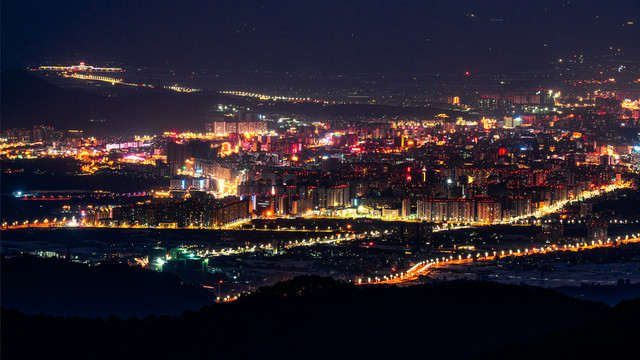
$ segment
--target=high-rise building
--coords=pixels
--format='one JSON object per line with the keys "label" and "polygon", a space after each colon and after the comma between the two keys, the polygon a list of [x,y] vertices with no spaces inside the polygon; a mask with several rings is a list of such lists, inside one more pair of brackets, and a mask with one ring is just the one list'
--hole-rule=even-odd
{"label": "high-rise building", "polygon": [[177,142],[167,142],[167,163],[173,163],[178,169],[182,169],[186,161],[187,157],[187,148],[186,144]]}
{"label": "high-rise building", "polygon": [[411,203],[410,199],[404,199],[402,202],[402,209],[401,216],[406,218],[411,216]]}

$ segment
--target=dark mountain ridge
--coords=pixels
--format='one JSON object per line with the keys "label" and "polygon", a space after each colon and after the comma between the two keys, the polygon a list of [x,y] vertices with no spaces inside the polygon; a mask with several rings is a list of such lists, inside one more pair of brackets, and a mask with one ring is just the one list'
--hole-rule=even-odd
{"label": "dark mountain ridge", "polygon": [[[63,355],[68,358],[155,358],[219,357],[320,358],[391,358],[417,356],[444,359],[459,359],[493,350],[500,354],[514,344],[527,344],[516,351],[525,353],[541,340],[561,339],[572,329],[578,329],[584,324],[599,324],[624,306],[623,313],[637,310],[637,302],[625,302],[613,309],[603,304],[576,299],[550,290],[540,288],[477,282],[453,282],[407,287],[360,287],[328,278],[300,277],[261,289],[232,303],[207,306],[198,311],[188,311],[177,317],[157,316],[124,320],[113,316],[106,320],[24,315],[14,310],[3,309],[2,320],[3,332],[2,356],[19,354],[23,357]],[[621,348],[629,345],[609,337],[610,343]],[[611,326],[624,319],[615,315],[606,325]],[[586,343],[585,347],[598,345]]]}

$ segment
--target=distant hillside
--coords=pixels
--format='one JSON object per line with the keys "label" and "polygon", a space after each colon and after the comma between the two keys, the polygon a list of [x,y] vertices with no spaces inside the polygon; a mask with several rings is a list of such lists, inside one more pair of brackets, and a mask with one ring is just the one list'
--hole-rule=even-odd
{"label": "distant hillside", "polygon": [[579,287],[575,286],[569,286],[554,288],[554,290],[567,295],[578,298],[593,301],[602,302],[612,306],[616,305],[622,301],[631,299],[640,298],[640,283],[636,284],[626,284],[622,283],[617,285],[600,285],[586,286],[584,285]]}
{"label": "distant hillside", "polygon": [[278,103],[271,105],[258,107],[258,111],[263,111],[267,113],[273,112],[283,114],[300,114],[310,116],[331,116],[354,117],[374,117],[379,118],[386,117],[391,118],[396,116],[401,117],[414,117],[424,119],[432,119],[436,115],[444,113],[451,117],[462,116],[470,120],[472,115],[462,113],[453,111],[430,107],[411,107],[382,105],[360,104],[338,104],[334,105],[318,103],[304,103]]}
{"label": "distant hillside", "polygon": [[50,125],[60,129],[81,129],[92,135],[115,134],[150,134],[161,133],[165,131],[204,130],[204,124],[212,114],[212,109],[220,103],[250,106],[265,114],[288,114],[313,117],[385,117],[404,116],[428,119],[439,113],[446,113],[454,117],[460,113],[434,108],[355,104],[334,105],[313,103],[289,103],[259,104],[252,100],[226,96],[215,92],[208,92],[185,94],[156,89],[145,89],[140,93],[131,95],[112,97],[66,89],[53,85],[25,70],[10,70],[1,73],[1,105],[2,129],[18,127],[28,128],[34,125]]}
{"label": "distant hillside", "polygon": [[[212,106],[226,98],[215,93],[201,94],[184,94],[160,90],[147,89],[144,93],[126,96],[112,97],[64,89],[53,85],[24,70],[9,70],[1,74],[1,112],[3,129],[18,127],[30,127],[36,124],[50,125],[60,129],[82,129],[91,134],[159,133],[170,130],[203,130],[206,116],[210,114]],[[94,120],[105,120],[98,123]]]}
{"label": "distant hillside", "polygon": [[105,105],[105,99],[98,95],[88,94],[64,90],[45,81],[24,70],[7,70],[0,75],[1,89],[1,107],[2,129],[18,127],[30,127],[35,124],[52,125],[58,128],[77,128],[88,123],[92,112]]}
{"label": "distant hillside", "polygon": [[[400,288],[396,287],[379,287],[361,288],[329,278],[299,277],[262,289],[231,304],[216,304],[197,311],[189,311],[178,317],[168,317],[122,320],[114,317],[108,320],[66,319],[41,316],[26,316],[14,311],[2,310],[2,355],[8,358],[15,354],[31,358],[41,356],[75,358],[226,358],[302,358],[306,359],[365,358],[381,359],[408,358],[461,359],[471,355],[544,336],[552,331],[561,332],[595,317],[605,317],[611,310],[607,305],[579,300],[546,289],[476,282],[458,282]],[[518,349],[526,353],[528,348]]]}

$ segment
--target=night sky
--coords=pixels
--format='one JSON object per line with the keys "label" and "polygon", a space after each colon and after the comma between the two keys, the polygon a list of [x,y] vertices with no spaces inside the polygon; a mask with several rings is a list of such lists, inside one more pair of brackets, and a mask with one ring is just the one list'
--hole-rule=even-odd
{"label": "night sky", "polygon": [[83,60],[99,66],[107,61],[125,65],[195,69],[329,71],[366,72],[431,72],[448,71],[501,72],[542,70],[554,59],[580,54],[590,56],[606,54],[610,47],[619,48],[631,59],[638,59],[640,54],[640,0],[599,0],[485,1],[469,0],[405,1],[248,1],[244,0],[224,1],[133,1],[129,0],[41,1],[2,0],[2,69],[39,65],[45,62],[61,64]]}

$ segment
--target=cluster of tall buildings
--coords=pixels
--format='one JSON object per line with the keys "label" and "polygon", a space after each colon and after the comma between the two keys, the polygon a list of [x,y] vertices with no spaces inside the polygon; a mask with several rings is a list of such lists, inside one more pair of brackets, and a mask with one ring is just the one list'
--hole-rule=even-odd
{"label": "cluster of tall buildings", "polygon": [[521,216],[530,214],[531,210],[530,199],[509,199],[510,204],[513,211],[509,214],[503,208],[501,199],[492,198],[478,198],[476,199],[426,199],[417,201],[417,219],[433,222],[466,222],[470,223],[481,222],[485,222],[489,223],[501,221],[509,215]]}
{"label": "cluster of tall buildings", "polygon": [[170,227],[215,227],[224,225],[250,216],[250,205],[248,200],[241,200],[234,197],[222,199],[211,199],[201,200],[195,199],[164,201],[159,201],[148,203],[99,208],[95,210],[95,216],[94,221],[98,224],[104,224],[131,225]]}
{"label": "cluster of tall buildings", "polygon": [[2,130],[1,137],[5,141],[11,143],[31,143],[49,141],[58,140],[63,138],[65,134],[65,131],[56,130],[50,126],[39,125],[31,128],[15,128]]}
{"label": "cluster of tall buildings", "polygon": [[348,185],[341,185],[313,186],[301,184],[295,185],[271,185],[271,180],[262,180],[258,181],[247,181],[238,186],[238,196],[247,197],[251,199],[253,205],[253,209],[256,215],[274,214],[281,215],[295,215],[297,216],[307,214],[311,211],[322,209],[335,209],[349,207],[353,206],[353,191]]}
{"label": "cluster of tall buildings", "polygon": [[[138,138],[94,139],[90,148],[82,133],[67,131],[68,146],[77,146],[83,153],[82,161],[92,158],[101,171],[117,171],[121,174],[137,176],[166,177],[168,191],[160,191],[159,197],[201,202],[205,208],[211,198],[232,195],[248,204],[245,216],[277,216],[345,213],[442,222],[492,222],[524,216],[566,200],[579,197],[583,192],[629,179],[632,172],[640,168],[640,145],[620,135],[621,119],[628,109],[617,99],[595,97],[596,106],[581,113],[561,113],[513,112],[508,116],[492,117],[490,110],[480,115],[443,113],[429,116],[367,117],[329,116],[296,119],[289,114],[278,114],[269,119],[253,111],[243,110],[210,118],[204,133],[167,133],[163,136]],[[504,102],[545,105],[562,98],[559,92],[536,89],[531,92],[478,96],[479,107],[512,106]],[[155,216],[173,223],[161,205],[154,204],[126,210],[140,215],[147,223]],[[4,132],[5,136],[32,140],[51,137],[52,129],[45,126],[26,131],[13,130]],[[220,222],[189,216],[178,223],[216,224]],[[182,213],[190,213],[178,205],[166,205]],[[589,210],[580,208],[580,217]]]}
{"label": "cluster of tall buildings", "polygon": [[205,132],[208,134],[218,135],[235,134],[261,134],[267,132],[267,123],[262,120],[262,116],[256,112],[246,111],[240,111],[235,114],[228,114],[231,116],[224,116],[218,117],[212,121],[205,123]]}

